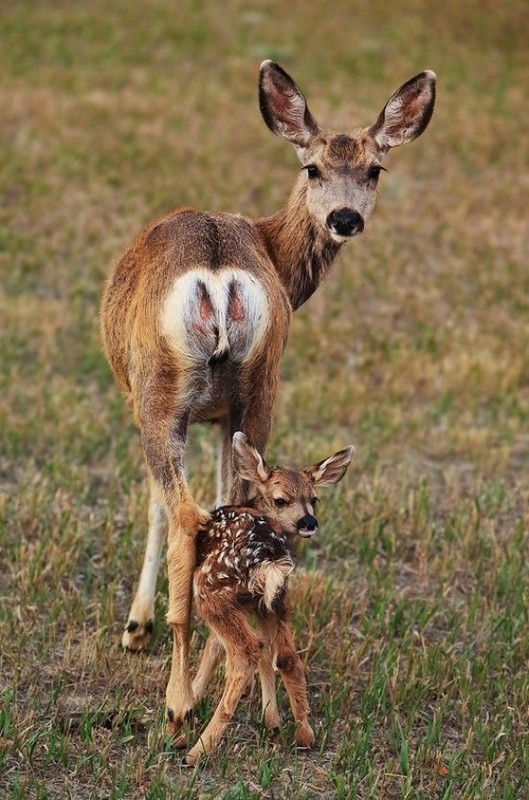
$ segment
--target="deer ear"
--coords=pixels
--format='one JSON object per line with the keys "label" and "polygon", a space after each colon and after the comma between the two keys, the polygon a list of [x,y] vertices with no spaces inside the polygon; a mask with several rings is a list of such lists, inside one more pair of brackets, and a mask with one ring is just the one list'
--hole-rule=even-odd
{"label": "deer ear", "polygon": [[232,452],[233,468],[242,479],[257,483],[264,483],[268,478],[271,471],[261,455],[242,432],[238,431],[233,435]]}
{"label": "deer ear", "polygon": [[315,486],[329,486],[337,484],[343,477],[353,457],[355,450],[354,446],[350,446],[337,452],[337,453],[313,466],[305,469],[304,472],[309,475]]}
{"label": "deer ear", "polygon": [[436,92],[436,76],[434,72],[427,70],[410,79],[405,83],[393,94],[384,107],[376,121],[368,130],[381,150],[385,152],[389,149],[412,141],[420,135],[427,127],[433,114]]}
{"label": "deer ear", "polygon": [[273,133],[285,139],[294,145],[298,150],[306,148],[319,131],[318,125],[309,110],[305,97],[290,76],[278,65],[272,61],[268,60],[263,62],[260,69],[259,88],[259,105],[264,121]]}

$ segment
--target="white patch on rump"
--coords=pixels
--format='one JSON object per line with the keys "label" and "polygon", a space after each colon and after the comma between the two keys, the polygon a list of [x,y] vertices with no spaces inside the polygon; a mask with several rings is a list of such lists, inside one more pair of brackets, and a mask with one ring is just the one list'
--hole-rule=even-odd
{"label": "white patch on rump", "polygon": [[245,361],[262,339],[269,323],[269,308],[264,286],[251,274],[237,268],[222,268],[215,272],[202,268],[194,268],[176,279],[163,304],[161,315],[161,330],[171,348],[192,363],[203,363],[216,358],[239,362]]}

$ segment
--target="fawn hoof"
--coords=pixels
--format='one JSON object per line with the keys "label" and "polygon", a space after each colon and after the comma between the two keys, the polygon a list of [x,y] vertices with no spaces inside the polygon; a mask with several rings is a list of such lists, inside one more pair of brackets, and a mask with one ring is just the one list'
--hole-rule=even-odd
{"label": "fawn hoof", "polygon": [[152,636],[154,626],[152,618],[143,624],[141,624],[133,619],[130,619],[127,624],[123,633],[121,643],[124,650],[136,652],[143,650],[147,647]]}
{"label": "fawn hoof", "polygon": [[193,709],[189,709],[181,715],[174,712],[172,708],[167,708],[166,715],[166,735],[171,738],[173,746],[177,748],[181,748],[187,746],[187,723],[193,720]]}
{"label": "fawn hoof", "polygon": [[308,723],[299,726],[295,734],[295,743],[298,748],[309,749],[313,746],[315,739],[312,729]]}
{"label": "fawn hoof", "polygon": [[187,766],[194,767],[199,762],[200,757],[203,753],[203,751],[196,751],[196,748],[192,748],[187,754],[185,758],[185,763]]}
{"label": "fawn hoof", "polygon": [[190,749],[185,758],[185,761],[188,766],[192,767],[196,766],[200,759],[208,755],[211,751],[211,744],[207,750],[204,740],[199,739],[191,749]]}

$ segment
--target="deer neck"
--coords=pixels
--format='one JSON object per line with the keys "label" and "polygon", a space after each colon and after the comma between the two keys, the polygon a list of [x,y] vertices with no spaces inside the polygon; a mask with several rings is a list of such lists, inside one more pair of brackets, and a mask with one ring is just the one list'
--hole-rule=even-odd
{"label": "deer neck", "polygon": [[304,182],[298,181],[285,207],[274,215],[256,221],[256,226],[265,243],[267,251],[289,296],[292,307],[295,311],[311,297],[329,270],[342,244],[334,241],[326,231],[310,214],[306,205]]}

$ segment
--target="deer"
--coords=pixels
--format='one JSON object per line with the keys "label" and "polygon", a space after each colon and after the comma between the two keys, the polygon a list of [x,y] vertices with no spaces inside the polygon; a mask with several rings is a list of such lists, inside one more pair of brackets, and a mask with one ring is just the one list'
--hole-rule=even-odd
{"label": "deer", "polygon": [[253,220],[241,215],[179,208],[147,226],[113,265],[102,293],[101,330],[105,354],[138,428],[148,473],[150,494],[147,542],[139,579],[122,638],[124,649],[138,652],[148,645],[153,629],[155,589],[163,545],[167,538],[168,604],[166,620],[172,630],[173,650],[166,696],[167,731],[177,745],[182,739],[186,720],[192,713],[194,703],[189,666],[189,652],[192,579],[196,555],[196,531],[208,521],[208,514],[193,499],[185,473],[185,447],[189,425],[200,422],[215,423],[220,432],[217,478],[217,504],[244,502],[249,483],[233,472],[231,445],[233,434],[240,429],[264,454],[271,430],[273,408],[278,386],[279,362],[287,340],[292,313],[310,298],[329,271],[342,246],[361,233],[373,209],[383,159],[390,149],[416,139],[426,128],[434,111],[436,75],[427,69],[406,82],[391,96],[371,126],[338,132],[318,125],[301,90],[282,67],[268,59],[260,67],[259,104],[264,121],[273,133],[293,145],[302,166],[286,205],[270,216]]}
{"label": "deer", "polygon": [[227,657],[227,674],[223,694],[209,723],[186,757],[187,764],[194,766],[203,754],[209,754],[216,748],[256,670],[260,676],[264,722],[272,739],[277,740],[280,724],[275,685],[275,668],[279,672],[290,702],[296,725],[295,742],[299,748],[310,748],[314,742],[314,734],[308,720],[309,706],[303,662],[296,649],[292,623],[292,610],[288,594],[288,578],[294,568],[292,553],[297,537],[311,538],[318,532],[318,521],[313,514],[318,500],[316,488],[336,485],[344,476],[354,454],[354,447],[349,446],[316,464],[299,470],[283,466],[269,466],[259,452],[242,432],[235,432],[233,439],[233,464],[235,473],[253,487],[244,506],[221,506],[213,511],[210,522],[197,533],[197,560],[193,581],[193,593],[198,616],[210,629],[197,674],[192,685],[195,702],[201,699],[223,654]]}

